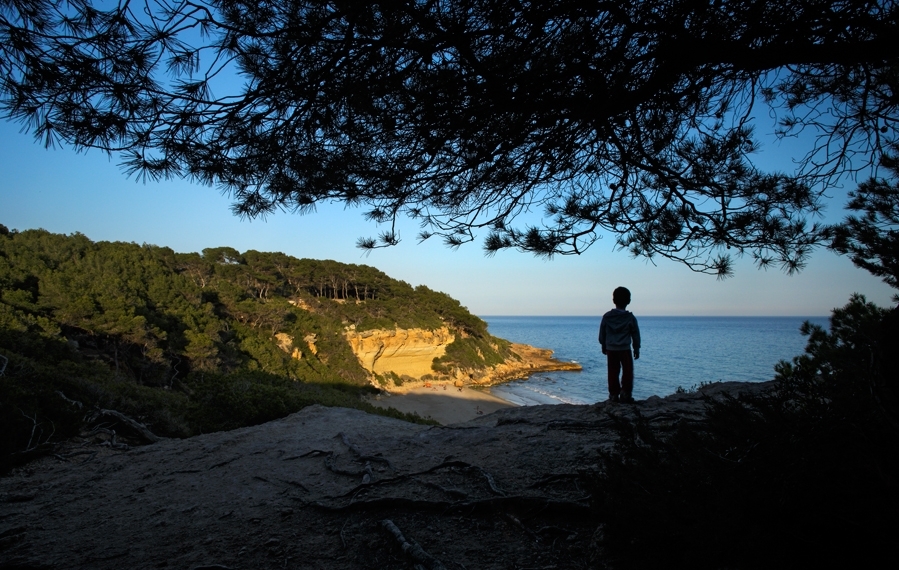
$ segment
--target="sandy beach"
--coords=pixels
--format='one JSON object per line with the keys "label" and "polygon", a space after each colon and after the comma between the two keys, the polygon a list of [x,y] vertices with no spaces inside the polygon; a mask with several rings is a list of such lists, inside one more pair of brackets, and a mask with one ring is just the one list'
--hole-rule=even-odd
{"label": "sandy beach", "polygon": [[436,384],[431,387],[417,387],[401,393],[383,393],[370,399],[370,403],[378,407],[385,408],[392,407],[402,412],[409,413],[413,412],[423,417],[433,419],[444,425],[465,422],[507,407],[514,407],[515,404],[484,391],[465,387],[461,388],[448,384]]}

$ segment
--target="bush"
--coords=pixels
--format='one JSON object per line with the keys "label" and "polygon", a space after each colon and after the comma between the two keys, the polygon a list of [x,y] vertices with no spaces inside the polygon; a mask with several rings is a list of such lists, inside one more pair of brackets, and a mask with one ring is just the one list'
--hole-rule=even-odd
{"label": "bush", "polygon": [[805,354],[778,366],[774,388],[770,393],[708,402],[708,421],[700,428],[682,423],[669,438],[653,433],[644,422],[619,425],[620,440],[614,452],[604,455],[604,472],[593,481],[596,515],[605,525],[608,548],[620,567],[690,566],[695,568],[830,567],[837,563],[856,564],[892,556],[893,521],[899,509],[899,430],[897,424],[895,357],[897,312],[877,308],[856,295],[846,307],[834,311],[830,332],[805,323],[802,332],[810,337]]}
{"label": "bush", "polygon": [[434,359],[432,367],[437,373],[450,374],[454,368],[469,369],[475,369],[502,364],[511,354],[509,341],[507,341],[486,335],[482,337],[475,337],[471,336],[465,337],[459,336],[447,346],[446,352],[443,356]]}

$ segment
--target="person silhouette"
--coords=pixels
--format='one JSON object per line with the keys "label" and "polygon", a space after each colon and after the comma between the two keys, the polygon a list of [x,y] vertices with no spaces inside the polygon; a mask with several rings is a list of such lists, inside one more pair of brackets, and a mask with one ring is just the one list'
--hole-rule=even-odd
{"label": "person silhouette", "polygon": [[[631,292],[626,287],[618,287],[613,292],[613,301],[615,308],[604,314],[601,321],[598,340],[603,354],[607,356],[609,401],[616,402],[633,403],[634,360],[639,359],[641,342],[639,328],[636,318],[632,313],[625,310],[631,299]],[[630,350],[633,345],[633,356]]]}

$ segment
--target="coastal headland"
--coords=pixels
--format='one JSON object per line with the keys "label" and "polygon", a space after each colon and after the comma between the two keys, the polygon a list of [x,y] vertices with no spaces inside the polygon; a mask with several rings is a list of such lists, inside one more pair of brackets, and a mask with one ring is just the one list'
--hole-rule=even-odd
{"label": "coastal headland", "polygon": [[[21,460],[21,454],[42,451],[57,441],[98,427],[97,416],[75,413],[82,406],[113,412],[142,424],[157,437],[184,437],[248,426],[280,418],[313,404],[354,408],[395,417],[402,415],[365,401],[378,391],[395,394],[436,387],[464,400],[479,399],[472,407],[467,401],[455,406],[473,416],[497,403],[470,391],[545,370],[577,370],[579,365],[553,359],[551,351],[515,344],[490,334],[487,323],[445,293],[395,280],[374,267],[292,257],[279,252],[239,251],[227,246],[204,249],[201,253],[177,253],[169,248],[120,242],[94,242],[80,234],[68,236],[37,230],[0,232],[0,282],[11,284],[0,300],[0,351],[10,383],[0,386],[0,417],[10,418],[4,429],[12,435],[0,441],[0,470]],[[413,411],[448,422],[467,420],[471,415],[442,414],[415,407]],[[406,407],[394,398],[396,408]]]}
{"label": "coastal headland", "polygon": [[484,387],[526,377],[540,371],[578,371],[583,368],[579,363],[561,361],[554,358],[552,350],[518,343],[508,343],[507,356],[496,364],[466,367],[456,366],[450,370],[442,372],[435,370],[435,361],[446,355],[447,349],[455,340],[458,333],[446,326],[435,330],[421,329],[379,329],[360,332],[348,328],[345,337],[361,366],[371,374],[373,383],[380,382],[385,389],[394,393],[404,393],[434,381],[450,381],[457,387],[471,385]]}
{"label": "coastal headland", "polygon": [[490,386],[523,378],[540,371],[579,371],[583,369],[579,363],[561,361],[554,358],[552,350],[516,343],[510,343],[508,357],[502,362],[492,366],[469,369],[454,369],[451,374],[436,375],[432,363],[445,354],[447,345],[453,342],[455,336],[445,327],[436,331],[420,330],[386,330],[361,332],[347,331],[347,339],[361,365],[372,374],[372,383],[381,388],[381,394],[368,399],[369,403],[380,408],[393,408],[401,412],[417,414],[445,425],[467,421],[514,404],[489,393],[485,389]]}

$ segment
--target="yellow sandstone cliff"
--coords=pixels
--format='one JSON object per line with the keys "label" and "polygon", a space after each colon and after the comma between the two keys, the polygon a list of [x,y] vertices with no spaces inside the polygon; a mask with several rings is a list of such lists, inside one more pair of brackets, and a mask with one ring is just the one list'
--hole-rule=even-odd
{"label": "yellow sandstone cliff", "polygon": [[[360,331],[349,328],[345,331],[345,338],[362,366],[371,373],[373,383],[376,375],[385,376],[392,374],[402,378],[405,386],[409,388],[428,379],[441,380],[451,380],[458,386],[471,384],[485,386],[526,377],[536,372],[559,370],[577,371],[582,369],[581,364],[560,361],[554,358],[552,350],[514,343],[510,346],[512,354],[503,364],[472,370],[456,370],[450,375],[436,373],[432,367],[433,361],[446,353],[446,347],[455,340],[455,333],[447,326],[435,330],[419,329],[383,329]],[[303,358],[303,352],[294,346],[294,337],[284,333],[274,335],[280,348],[297,359]],[[303,339],[311,355],[317,354],[316,335],[308,335]]]}
{"label": "yellow sandstone cliff", "polygon": [[455,338],[454,332],[446,327],[435,330],[416,329],[372,330],[358,332],[351,329],[346,331],[345,336],[357,358],[365,369],[374,374],[383,375],[390,373],[403,377],[404,382],[422,382],[425,376],[454,381],[458,385],[469,384],[488,385],[525,377],[535,372],[554,370],[582,370],[581,364],[560,361],[553,358],[551,350],[512,343],[513,357],[507,359],[505,363],[477,370],[456,371],[451,377],[437,374],[432,368],[433,360],[444,355],[447,347]]}
{"label": "yellow sandstone cliff", "polygon": [[381,375],[392,372],[400,376],[407,376],[418,379],[427,374],[433,374],[432,365],[433,359],[445,355],[447,345],[455,341],[455,335],[446,326],[436,330],[415,329],[371,330],[359,332],[352,330],[346,331],[345,336],[356,356],[364,368],[370,372]]}

